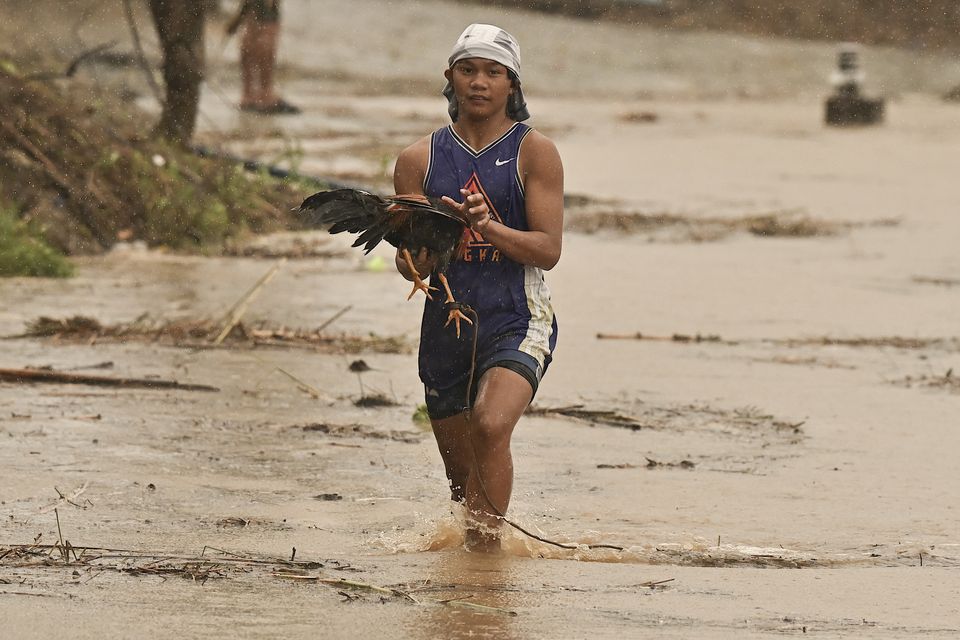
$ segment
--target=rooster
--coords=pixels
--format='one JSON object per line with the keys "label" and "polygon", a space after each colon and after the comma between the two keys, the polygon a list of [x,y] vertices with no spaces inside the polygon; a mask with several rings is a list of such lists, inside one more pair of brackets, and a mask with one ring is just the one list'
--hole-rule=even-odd
{"label": "rooster", "polygon": [[[305,199],[298,209],[307,225],[314,228],[328,226],[329,233],[336,234],[345,231],[359,235],[352,246],[362,247],[367,254],[383,240],[397,248],[413,276],[413,288],[408,296],[408,301],[419,290],[432,300],[431,292],[438,289],[426,284],[415,267],[412,256],[425,248],[436,261],[434,270],[445,291],[447,304],[456,303],[444,272],[451,261],[460,258],[465,247],[467,222],[462,212],[437,198],[417,194],[382,197],[361,190],[339,189],[319,192]],[[454,321],[459,338],[461,320],[474,324],[456,305],[449,310],[446,326]]]}

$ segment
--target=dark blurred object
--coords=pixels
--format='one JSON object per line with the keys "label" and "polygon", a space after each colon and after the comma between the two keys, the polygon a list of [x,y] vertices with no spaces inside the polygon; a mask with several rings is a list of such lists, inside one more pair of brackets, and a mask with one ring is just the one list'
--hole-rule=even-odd
{"label": "dark blurred object", "polygon": [[838,55],[838,67],[831,77],[831,81],[834,86],[834,94],[826,100],[825,118],[826,124],[835,126],[856,125],[873,125],[883,121],[884,113],[884,100],[864,97],[861,92],[861,86],[866,76],[859,66],[859,50],[854,44],[843,44]]}
{"label": "dark blurred object", "polygon": [[350,363],[349,368],[351,372],[359,373],[366,372],[372,370],[372,369],[364,360],[360,359],[361,360],[356,360]]}
{"label": "dark blurred object", "polygon": [[204,33],[205,13],[205,3],[188,3],[171,0],[148,0],[163,53],[163,74],[166,90],[161,118],[154,132],[172,142],[185,143],[192,137],[199,108],[200,84],[203,78],[205,63]]}
{"label": "dark blurred object", "polygon": [[949,102],[956,102],[960,103],[960,85],[958,85],[953,88],[944,94],[943,99]]}

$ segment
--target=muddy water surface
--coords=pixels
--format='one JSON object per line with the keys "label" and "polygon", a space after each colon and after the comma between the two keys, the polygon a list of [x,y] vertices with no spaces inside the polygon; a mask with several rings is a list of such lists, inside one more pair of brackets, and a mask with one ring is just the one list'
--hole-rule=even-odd
{"label": "muddy water surface", "polygon": [[[331,257],[290,260],[244,315],[245,326],[315,328],[349,304],[352,308],[326,330],[332,335],[396,337],[406,347],[392,353],[236,343],[212,350],[143,339],[21,339],[0,341],[1,366],[67,369],[112,363],[101,375],[161,378],[215,385],[219,393],[0,384],[0,616],[11,637],[46,637],[70,625],[72,637],[316,637],[618,637],[632,636],[736,638],[818,633],[824,637],[955,637],[960,631],[960,528],[956,417],[960,398],[946,373],[958,366],[959,290],[946,284],[960,276],[954,171],[960,157],[960,115],[925,92],[909,93],[890,105],[889,123],[877,130],[829,131],[819,126],[819,98],[768,80],[763,100],[735,101],[670,87],[703,71],[692,63],[664,73],[674,84],[630,78],[652,92],[641,100],[612,73],[578,85],[584,47],[613,61],[623,52],[624,29],[499,10],[479,17],[512,26],[529,52],[531,108],[565,158],[570,219],[602,212],[736,219],[786,211],[840,226],[836,233],[806,237],[752,235],[742,229],[710,236],[605,230],[567,233],[562,263],[548,275],[561,325],[560,348],[536,401],[540,411],[523,419],[514,438],[516,481],[510,516],[544,536],[566,543],[621,545],[625,551],[556,549],[508,530],[503,557],[467,555],[431,436],[411,418],[423,394],[414,372],[419,303],[404,303],[408,285],[375,260],[391,261],[389,250],[364,259],[338,239],[316,239]],[[290,120],[242,118],[214,91],[204,96],[204,140],[229,140],[229,149],[289,161],[302,149],[301,170],[383,186],[399,148],[443,122],[424,48],[440,55],[475,10],[439,3],[352,3],[366,34],[385,42],[390,25],[407,24],[426,44],[415,51],[397,42],[348,53],[337,2],[290,2],[284,52],[286,92],[306,113]],[[79,261],[78,277],[65,282],[12,279],[0,282],[0,335],[18,334],[37,316],[90,316],[105,324],[216,320],[274,263],[273,259],[180,257],[128,249]],[[795,60],[797,44],[702,36],[702,52],[759,48]],[[949,67],[921,60],[914,75],[892,73],[904,93]],[[226,97],[236,94],[230,48],[214,66]],[[594,38],[545,42],[543,22]],[[393,406],[356,407],[361,394],[383,394]],[[62,545],[91,549],[65,563],[61,549],[12,545]],[[415,83],[382,85],[403,64]],[[359,357],[374,369],[358,378],[347,366]],[[692,56],[697,47],[686,37],[669,41]],[[716,341],[676,340],[672,335],[719,337]],[[798,72],[812,79],[821,69],[812,63]],[[653,122],[628,117],[640,111],[657,114]]]}

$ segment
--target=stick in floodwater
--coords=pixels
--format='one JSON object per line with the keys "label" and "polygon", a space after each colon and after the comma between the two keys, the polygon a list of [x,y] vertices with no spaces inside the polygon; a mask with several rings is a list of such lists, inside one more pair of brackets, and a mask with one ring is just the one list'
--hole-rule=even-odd
{"label": "stick in floodwater", "polygon": [[249,291],[237,301],[228,313],[228,320],[220,333],[213,342],[214,345],[219,345],[239,322],[251,302],[270,281],[283,266],[288,259],[284,257],[280,260],[265,274],[261,277]]}
{"label": "stick in floodwater", "polygon": [[[382,587],[370,584],[342,579],[317,579],[318,582],[334,587],[338,586],[371,591],[398,596],[418,605],[438,604],[448,606],[456,606],[483,611],[500,613],[512,616],[519,615],[515,611],[465,601],[461,598],[435,601],[431,600],[418,600],[407,591],[395,588]],[[292,575],[287,574],[282,577],[292,578]]]}
{"label": "stick in floodwater", "polygon": [[639,586],[651,588],[654,588],[673,581],[676,579],[674,578],[667,579],[656,581],[650,581],[642,583]]}
{"label": "stick in floodwater", "polygon": [[[319,400],[324,397],[329,398],[319,390],[286,370],[278,366],[274,366],[274,369],[287,377],[296,383],[301,391],[303,391],[315,399]],[[262,359],[254,355],[253,358],[263,365],[268,366],[270,365]]]}
{"label": "stick in floodwater", "polygon": [[640,332],[636,332],[632,334],[614,334],[598,332],[596,335],[596,339],[617,340],[642,340],[672,342],[689,343],[695,343],[708,342],[719,343],[724,342],[720,336],[711,334],[706,335],[698,334],[692,336],[685,334],[673,334],[669,336],[648,335]]}
{"label": "stick in floodwater", "polygon": [[54,487],[59,497],[57,501],[51,505],[46,506],[41,508],[39,512],[42,513],[47,513],[50,511],[55,509],[64,503],[67,503],[82,509],[87,508],[73,501],[85,492],[89,483],[86,482],[78,488],[68,497],[63,494],[58,488]]}
{"label": "stick in floodwater", "polygon": [[283,374],[298,384],[299,388],[309,394],[315,399],[320,399],[323,394],[319,390],[300,379],[277,365],[276,370]]}
{"label": "stick in floodwater", "polygon": [[319,579],[318,582],[332,586],[340,586],[366,590],[398,596],[408,600],[418,605],[422,603],[409,593],[399,589],[383,587],[355,581],[351,581],[342,579]]}
{"label": "stick in floodwater", "polygon": [[316,331],[317,334],[321,333],[322,331],[339,318],[353,308],[351,304],[346,306],[340,310],[330,318],[320,325]]}
{"label": "stick in floodwater", "polygon": [[511,616],[518,616],[517,612],[512,610],[475,603],[467,601],[464,599],[471,596],[466,596],[461,598],[437,601],[438,604],[449,606],[468,608],[482,611],[500,613]]}
{"label": "stick in floodwater", "polygon": [[63,539],[60,522],[59,518],[58,509],[55,508],[54,511],[58,528],[58,534],[61,547],[64,543]]}
{"label": "stick in floodwater", "polygon": [[24,383],[31,382],[42,383],[79,384],[97,386],[136,388],[165,388],[189,391],[196,391],[219,392],[218,388],[206,385],[180,383],[172,380],[128,378],[121,378],[73,374],[63,372],[32,369],[0,369],[0,382]]}

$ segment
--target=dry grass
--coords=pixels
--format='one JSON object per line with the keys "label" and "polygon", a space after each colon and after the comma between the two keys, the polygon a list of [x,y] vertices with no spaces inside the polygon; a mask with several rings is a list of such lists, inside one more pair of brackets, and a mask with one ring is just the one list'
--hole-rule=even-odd
{"label": "dry grass", "polygon": [[801,210],[783,210],[729,218],[713,217],[699,217],[670,213],[654,213],[606,211],[592,212],[574,212],[567,218],[566,229],[590,234],[605,231],[631,235],[649,235],[651,239],[682,242],[698,242],[717,241],[737,233],[747,233],[764,238],[807,238],[837,236],[853,228],[883,226],[897,226],[897,220],[884,219],[868,222],[829,221],[813,217]]}
{"label": "dry grass", "polygon": [[936,389],[956,393],[960,393],[960,377],[953,375],[953,369],[951,368],[942,376],[933,375],[907,376],[901,380],[895,381],[895,384],[908,387],[920,386],[920,387]]}
{"label": "dry grass", "polygon": [[939,349],[956,350],[960,349],[960,338],[923,338],[894,336],[838,338],[827,336],[815,336],[813,337],[772,340],[768,341],[790,347],[809,346],[836,346],[856,348],[891,348],[908,350]]}
{"label": "dry grass", "polygon": [[[148,342],[188,348],[214,348],[213,341],[222,329],[222,323],[209,320],[183,320],[168,322],[156,322],[145,316],[128,323],[107,326],[92,318],[81,316],[60,319],[41,317],[29,322],[24,333],[6,338],[46,338],[66,342],[80,342],[90,344],[98,342]],[[326,353],[348,354],[367,353],[409,353],[411,348],[406,339],[400,336],[329,334],[309,329],[292,329],[262,324],[247,326],[240,322],[227,336],[221,346],[228,348],[248,348],[264,346],[309,348]]]}

